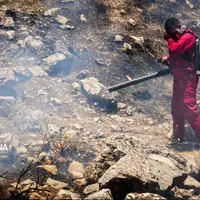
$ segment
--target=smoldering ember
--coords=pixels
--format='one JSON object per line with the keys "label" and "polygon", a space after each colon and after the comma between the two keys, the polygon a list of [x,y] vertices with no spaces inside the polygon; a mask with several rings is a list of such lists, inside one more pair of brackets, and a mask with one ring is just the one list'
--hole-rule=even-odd
{"label": "smoldering ember", "polygon": [[[198,140],[199,119],[196,105],[200,104],[200,92],[198,88],[196,93],[197,76],[192,67],[188,76],[186,72],[197,61],[198,40],[193,33],[200,37],[200,0],[160,0],[156,1],[140,0],[7,0],[0,0],[0,187],[0,199],[18,199],[42,200],[46,199],[93,200],[129,200],[200,199],[200,144]],[[195,59],[187,59],[179,52],[186,53],[190,58],[195,54]],[[181,67],[187,62],[184,74]],[[171,109],[171,100],[173,95],[174,102]],[[184,118],[185,122],[185,136],[184,133]],[[183,26],[187,26],[182,33]],[[186,115],[186,110],[191,113]]]}

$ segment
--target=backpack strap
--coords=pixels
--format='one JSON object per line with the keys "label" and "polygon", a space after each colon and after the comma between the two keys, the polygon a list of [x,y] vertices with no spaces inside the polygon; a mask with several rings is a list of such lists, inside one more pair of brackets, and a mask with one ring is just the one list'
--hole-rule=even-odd
{"label": "backpack strap", "polygon": [[[184,56],[189,63],[193,65],[192,61],[192,57],[190,55],[188,51],[184,53]],[[193,34],[189,32],[183,34],[189,34],[193,36],[194,38],[195,36],[195,40],[199,38]]]}

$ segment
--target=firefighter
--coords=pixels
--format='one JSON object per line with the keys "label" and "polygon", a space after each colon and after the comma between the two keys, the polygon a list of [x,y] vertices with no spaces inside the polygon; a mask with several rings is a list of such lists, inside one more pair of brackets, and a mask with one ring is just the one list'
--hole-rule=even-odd
{"label": "firefighter", "polygon": [[171,111],[173,119],[173,135],[171,144],[181,143],[184,139],[185,131],[185,119],[187,120],[194,131],[196,135],[196,139],[200,142],[200,114],[198,113],[198,109],[196,101],[196,93],[198,82],[198,77],[194,70],[194,53],[195,49],[196,37],[195,33],[188,28],[182,26],[179,20],[175,18],[169,18],[166,22],[164,26],[165,30],[164,38],[168,44],[169,56],[163,57],[161,62],[164,63],[167,59],[170,63],[171,67],[171,72],[174,79],[173,86],[173,93],[172,98]]}

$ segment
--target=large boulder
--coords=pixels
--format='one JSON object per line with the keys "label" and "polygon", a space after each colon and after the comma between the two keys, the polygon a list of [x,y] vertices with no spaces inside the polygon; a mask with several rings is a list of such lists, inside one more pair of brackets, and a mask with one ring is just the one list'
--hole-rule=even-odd
{"label": "large boulder", "polygon": [[110,138],[101,153],[90,166],[86,169],[86,174],[89,179],[94,179],[94,177],[98,177],[94,181],[98,181],[102,189],[103,188],[107,188],[111,189],[114,199],[116,194],[117,195],[122,198],[125,198],[125,195],[129,192],[146,192],[165,191],[173,185],[181,184],[187,177],[190,171],[188,166],[186,160],[164,147],[156,147],[152,146],[145,142],[138,139],[133,136],[129,136],[122,134],[121,135]]}
{"label": "large boulder", "polygon": [[88,98],[89,102],[95,103],[97,105],[104,108],[108,111],[116,111],[117,109],[117,105],[116,100],[112,97],[111,96],[108,91],[106,87],[95,78],[93,77],[89,77],[85,79],[80,81],[81,82],[82,90],[85,96]]}

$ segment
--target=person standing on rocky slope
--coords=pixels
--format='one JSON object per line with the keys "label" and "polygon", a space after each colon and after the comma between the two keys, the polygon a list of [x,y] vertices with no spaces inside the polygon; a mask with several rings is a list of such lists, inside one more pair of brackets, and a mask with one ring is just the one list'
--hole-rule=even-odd
{"label": "person standing on rocky slope", "polygon": [[172,75],[174,79],[173,88],[172,103],[171,108],[173,120],[173,136],[170,144],[175,144],[183,141],[185,133],[185,119],[187,120],[192,128],[196,134],[197,141],[200,141],[200,116],[197,105],[196,100],[196,91],[198,83],[198,77],[194,69],[194,55],[195,49],[196,37],[195,33],[188,28],[182,26],[179,20],[175,18],[169,18],[166,22],[164,26],[165,30],[164,38],[168,43],[169,56],[161,58],[163,64],[167,59],[170,63]]}

